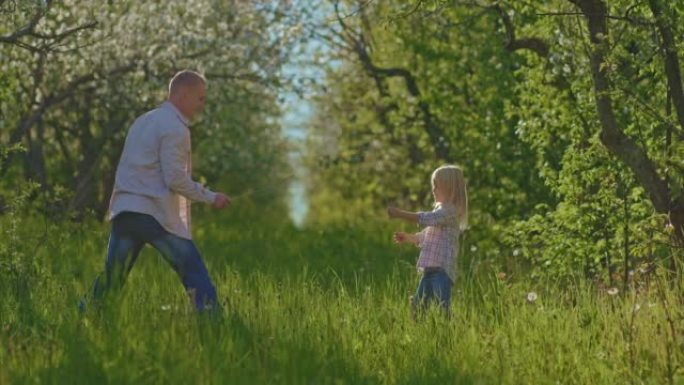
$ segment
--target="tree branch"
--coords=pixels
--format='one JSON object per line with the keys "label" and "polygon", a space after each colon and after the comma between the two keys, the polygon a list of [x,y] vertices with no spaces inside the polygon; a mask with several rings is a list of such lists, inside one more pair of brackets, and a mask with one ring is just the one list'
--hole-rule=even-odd
{"label": "tree branch", "polygon": [[668,81],[668,85],[677,116],[680,127],[684,128],[684,90],[682,86],[682,79],[677,49],[672,30],[663,17],[661,3],[657,0],[649,0],[648,3],[654,15],[658,29],[663,40],[662,45],[662,51],[665,61],[665,71]]}
{"label": "tree branch", "polygon": [[506,45],[506,49],[512,52],[518,50],[527,49],[535,53],[542,58],[547,59],[549,52],[549,47],[542,39],[534,37],[526,38],[516,39],[515,29],[509,15],[502,7],[497,4],[488,8],[498,13],[502,20],[507,34],[508,40]]}
{"label": "tree branch", "polygon": [[44,16],[48,12],[52,2],[52,0],[46,0],[46,7],[37,11],[30,20],[25,26],[12,33],[8,35],[0,36],[0,43],[5,43],[12,44],[16,43],[19,39],[26,35],[29,35],[33,33],[36,26]]}
{"label": "tree branch", "polygon": [[[49,108],[65,100],[75,92],[82,86],[97,79],[99,74],[93,73],[79,77],[73,80],[62,89],[47,95],[30,113],[20,120],[15,129],[11,134],[8,146],[16,145],[26,133],[42,116]],[[132,60],[131,63],[117,67],[105,73],[103,77],[115,75],[130,71],[137,66],[136,60]],[[12,159],[9,155],[0,166],[0,176],[5,174]]]}
{"label": "tree branch", "polygon": [[600,135],[602,143],[634,172],[636,178],[649,195],[651,201],[658,212],[667,214],[670,210],[670,196],[667,184],[658,174],[655,165],[647,155],[645,151],[636,144],[634,140],[626,135],[619,127],[614,111],[610,94],[610,85],[606,68],[602,65],[605,61],[606,45],[606,38],[608,34],[608,27],[606,22],[607,6],[600,0],[568,0],[579,8],[585,16],[588,26],[592,48],[590,57],[597,111],[602,129]]}
{"label": "tree branch", "polygon": [[446,162],[451,162],[448,145],[443,129],[437,123],[434,118],[430,109],[430,105],[422,99],[421,93],[415,78],[411,72],[402,68],[382,68],[375,65],[372,60],[367,50],[362,37],[355,36],[340,15],[337,2],[335,8],[339,23],[348,38],[351,42],[353,51],[356,53],[363,67],[372,78],[402,77],[409,94],[418,100],[418,106],[421,112],[426,131],[433,147],[436,157]]}
{"label": "tree branch", "polygon": [[[71,28],[59,33],[52,33],[48,34],[44,33],[36,32],[35,28],[42,19],[49,11],[52,1],[48,0],[45,7],[38,10],[28,23],[23,27],[8,35],[0,36],[0,43],[11,44],[32,52],[39,52],[51,49],[53,45],[57,44],[68,37],[74,35],[83,30],[95,28],[97,21],[89,22],[82,25]],[[25,37],[37,39],[42,41],[42,45],[39,47],[21,40]]]}
{"label": "tree branch", "polygon": [[491,5],[480,4],[478,1],[467,1],[463,2],[455,1],[455,5],[461,5],[469,7],[475,7],[480,8],[494,12],[498,14],[502,21],[506,30],[507,40],[505,47],[510,52],[527,49],[535,53],[542,58],[547,58],[549,53],[549,48],[547,43],[542,39],[535,37],[531,37],[517,38],[516,35],[514,26],[510,17],[499,4]]}
{"label": "tree branch", "polygon": [[97,22],[93,21],[76,27],[71,28],[63,32],[56,34],[44,34],[33,31],[28,32],[27,35],[40,39],[47,40],[53,40],[56,42],[58,42],[69,36],[79,32],[86,29],[91,29],[97,27]]}

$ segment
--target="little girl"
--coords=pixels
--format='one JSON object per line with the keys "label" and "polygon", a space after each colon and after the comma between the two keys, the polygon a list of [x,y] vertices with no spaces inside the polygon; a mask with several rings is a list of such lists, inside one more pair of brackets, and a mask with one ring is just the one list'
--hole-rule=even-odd
{"label": "little girl", "polygon": [[394,232],[394,242],[401,243],[410,242],[418,246],[421,250],[416,266],[422,276],[415,295],[412,300],[412,308],[415,313],[424,310],[431,301],[437,302],[448,316],[450,306],[451,288],[455,279],[455,269],[459,234],[467,228],[467,198],[466,185],[462,169],[451,164],[437,168],[432,174],[431,181],[435,203],[433,211],[416,213],[406,211],[393,207],[388,207],[387,211],[390,218],[400,218],[419,225],[425,229],[415,234],[400,232]]}

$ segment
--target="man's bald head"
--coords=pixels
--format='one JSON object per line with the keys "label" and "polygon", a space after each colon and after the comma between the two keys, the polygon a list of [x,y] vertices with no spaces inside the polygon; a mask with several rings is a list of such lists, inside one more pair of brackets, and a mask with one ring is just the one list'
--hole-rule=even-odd
{"label": "man's bald head", "polygon": [[194,71],[188,70],[184,70],[177,73],[171,80],[169,84],[169,89],[168,100],[176,106],[176,107],[186,118],[191,119],[204,108],[206,87],[206,79],[200,74]]}
{"label": "man's bald head", "polygon": [[188,70],[184,70],[175,74],[171,80],[169,84],[169,96],[176,94],[184,88],[193,88],[197,86],[202,85],[206,86],[206,79],[200,74],[194,71]]}

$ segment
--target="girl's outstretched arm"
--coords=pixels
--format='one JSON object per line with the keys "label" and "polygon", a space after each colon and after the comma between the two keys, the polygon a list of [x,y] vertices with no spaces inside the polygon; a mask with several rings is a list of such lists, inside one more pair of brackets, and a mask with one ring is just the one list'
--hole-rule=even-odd
{"label": "girl's outstretched arm", "polygon": [[418,214],[414,212],[411,212],[399,209],[391,206],[387,208],[387,212],[390,218],[397,218],[405,220],[412,223],[418,223]]}
{"label": "girl's outstretched arm", "polygon": [[417,245],[418,243],[418,236],[415,234],[407,233],[399,231],[398,231],[394,233],[394,237],[393,238],[395,243],[412,243]]}

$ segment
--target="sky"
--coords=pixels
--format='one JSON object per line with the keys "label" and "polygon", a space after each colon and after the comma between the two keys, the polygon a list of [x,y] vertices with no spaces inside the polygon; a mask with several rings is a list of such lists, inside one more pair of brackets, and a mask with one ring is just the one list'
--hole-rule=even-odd
{"label": "sky", "polygon": [[[305,89],[301,96],[292,91],[283,91],[280,95],[283,101],[280,106],[284,112],[280,121],[284,136],[294,144],[289,155],[289,159],[294,171],[294,177],[289,188],[290,215],[295,225],[302,225],[308,212],[308,200],[306,194],[307,171],[301,161],[307,137],[307,124],[313,116],[315,107],[312,101],[315,92],[314,88]],[[324,81],[324,70],[311,64],[315,52],[324,54],[329,51],[329,47],[319,40],[308,39],[302,46],[299,56],[283,67],[283,76],[315,79],[318,84]],[[321,23],[325,18],[322,7],[312,14],[314,18],[320,18]],[[313,20],[314,24],[320,20]]]}

